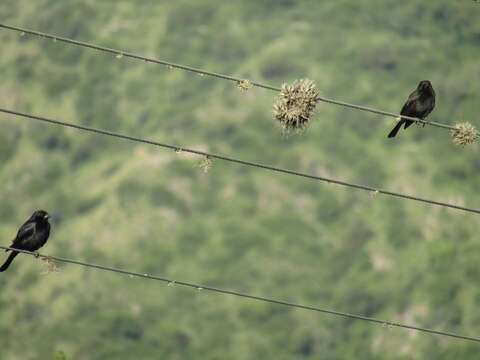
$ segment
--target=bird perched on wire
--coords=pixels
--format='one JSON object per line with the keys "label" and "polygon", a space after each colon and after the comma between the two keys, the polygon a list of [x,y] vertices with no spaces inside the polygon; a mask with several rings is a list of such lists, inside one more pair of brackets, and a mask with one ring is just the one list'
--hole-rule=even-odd
{"label": "bird perched on wire", "polygon": [[[435,106],[435,92],[429,80],[423,80],[418,84],[417,89],[410,94],[408,99],[402,108],[400,114],[411,117],[415,117],[423,120],[431,113]],[[407,129],[414,121],[401,118],[400,120],[388,135],[388,138],[394,138],[404,123],[404,129]]]}
{"label": "bird perched on wire", "polygon": [[[24,250],[32,252],[36,251],[40,248],[47,242],[50,232],[50,225],[49,220],[50,216],[45,210],[36,210],[31,216],[20,228],[10,247],[15,249]],[[0,272],[6,271],[19,252],[13,250],[5,262],[0,268]]]}

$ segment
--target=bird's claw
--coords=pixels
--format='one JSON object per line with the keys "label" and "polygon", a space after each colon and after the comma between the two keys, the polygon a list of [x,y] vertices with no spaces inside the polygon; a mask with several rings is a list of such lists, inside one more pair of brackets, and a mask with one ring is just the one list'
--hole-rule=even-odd
{"label": "bird's claw", "polygon": [[33,254],[33,255],[35,258],[39,258],[40,256],[39,252],[38,251],[34,251]]}

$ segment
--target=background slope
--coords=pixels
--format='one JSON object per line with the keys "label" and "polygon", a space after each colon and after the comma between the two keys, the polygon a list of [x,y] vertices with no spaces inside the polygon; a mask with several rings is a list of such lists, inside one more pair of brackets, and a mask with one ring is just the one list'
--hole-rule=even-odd
{"label": "background slope", "polygon": [[[18,227],[35,208],[45,208],[56,216],[53,235],[44,252],[277,298],[472,335],[480,335],[478,218],[474,215],[361,192],[214,161],[211,171],[203,173],[195,157],[34,123],[1,114],[0,151],[0,239],[6,246]],[[217,0],[137,1],[101,1],[5,0],[0,3],[0,21],[277,85],[303,77],[314,79],[323,95],[396,112],[421,79],[430,79],[437,92],[437,107],[430,119],[451,124],[467,120],[477,125],[478,95],[480,91],[480,6],[470,1],[318,1],[270,0],[231,2]],[[391,142],[385,137],[395,121],[321,103],[310,128],[302,136],[283,137],[271,114],[275,93],[258,88],[242,94],[235,84],[132,61],[0,29],[1,106],[271,164],[479,208],[479,147],[456,148],[445,129],[413,127]],[[61,349],[74,359],[253,359],[426,359],[477,358],[478,345],[239,299],[183,289],[65,265],[58,274],[42,275],[46,265],[22,255],[0,279],[0,342],[2,359],[45,359]]]}

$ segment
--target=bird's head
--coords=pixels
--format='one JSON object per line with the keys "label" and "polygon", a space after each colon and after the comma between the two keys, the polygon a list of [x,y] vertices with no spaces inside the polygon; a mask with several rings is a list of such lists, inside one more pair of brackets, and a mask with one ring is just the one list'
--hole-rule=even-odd
{"label": "bird's head", "polygon": [[431,82],[428,80],[421,80],[418,86],[418,90],[422,92],[429,91],[433,89]]}
{"label": "bird's head", "polygon": [[36,221],[48,221],[49,218],[50,220],[50,216],[46,211],[42,210],[37,210],[32,214],[31,218]]}

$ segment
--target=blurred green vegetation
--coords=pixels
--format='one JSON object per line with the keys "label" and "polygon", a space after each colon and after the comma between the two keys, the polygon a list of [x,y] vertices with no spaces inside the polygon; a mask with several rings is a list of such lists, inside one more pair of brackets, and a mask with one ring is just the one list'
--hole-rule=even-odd
{"label": "blurred green vegetation", "polygon": [[[19,225],[38,207],[55,214],[54,232],[43,252],[287,300],[465,334],[480,335],[480,314],[478,219],[475,215],[354,191],[335,186],[214,161],[211,171],[203,173],[194,157],[1,115],[0,150],[0,237],[6,246]],[[430,118],[449,124],[464,120],[477,124],[480,84],[480,6],[471,1],[315,0],[178,1],[4,0],[0,3],[0,21],[277,85],[303,77],[315,80],[322,95],[397,112],[418,81],[430,78],[438,94],[437,107]],[[0,106],[262,162],[479,208],[480,159],[477,146],[456,148],[447,131],[429,127],[413,127],[391,142],[385,137],[395,121],[321,103],[309,130],[300,136],[283,137],[271,114],[275,93],[256,88],[242,94],[235,84],[36,38],[1,29]],[[478,347],[474,344],[202,292],[65,265],[59,273],[44,275],[45,263],[23,256],[0,279],[0,343],[2,360],[59,358],[92,359],[478,359]]]}

